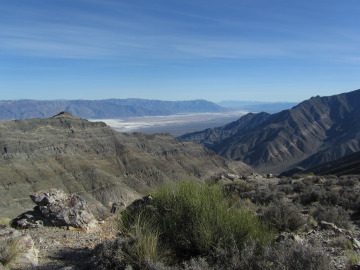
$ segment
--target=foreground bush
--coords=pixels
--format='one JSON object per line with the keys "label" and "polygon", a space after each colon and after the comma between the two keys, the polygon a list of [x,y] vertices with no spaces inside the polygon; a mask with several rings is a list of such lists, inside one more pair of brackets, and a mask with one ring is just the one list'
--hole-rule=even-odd
{"label": "foreground bush", "polygon": [[[134,236],[138,244],[133,253],[138,261],[164,261],[164,253],[160,250],[169,250],[173,264],[197,256],[207,256],[216,250],[225,250],[235,245],[240,252],[249,242],[255,243],[255,252],[260,253],[264,245],[270,242],[273,237],[273,232],[269,227],[260,222],[256,215],[245,208],[235,208],[225,196],[221,188],[217,185],[209,186],[192,182],[183,182],[174,186],[164,186],[154,193],[151,205],[129,209],[122,214],[122,222],[123,228]],[[153,240],[147,241],[148,237]]]}

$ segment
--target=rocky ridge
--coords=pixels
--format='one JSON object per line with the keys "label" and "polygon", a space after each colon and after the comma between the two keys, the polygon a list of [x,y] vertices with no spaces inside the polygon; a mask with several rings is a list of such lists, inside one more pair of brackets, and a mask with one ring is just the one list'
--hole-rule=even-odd
{"label": "rocky ridge", "polygon": [[129,202],[149,192],[164,182],[177,181],[184,179],[193,179],[197,181],[203,181],[224,173],[248,174],[254,171],[242,162],[228,161],[200,145],[179,141],[168,134],[145,135],[140,133],[128,134],[120,134],[102,122],[90,122],[67,113],[62,113],[54,117],[46,119],[38,119],[7,121],[0,122],[0,210],[1,216],[14,217],[33,206],[28,194],[41,190],[54,188],[63,190],[67,193],[81,195],[89,204],[91,211],[97,216],[107,213],[114,202]]}
{"label": "rocky ridge", "polygon": [[[337,159],[360,150],[360,125],[358,120],[360,113],[360,89],[352,92],[326,97],[314,97],[301,103],[293,108],[262,118],[254,125],[246,125],[240,129],[226,130],[231,126],[241,122],[246,122],[250,119],[255,119],[255,115],[246,115],[238,121],[221,128],[188,134],[180,137],[181,140],[199,142],[222,156],[243,161],[258,170],[266,172],[279,173],[297,166],[306,169],[329,161]],[[226,131],[230,136],[223,137],[219,135]]]}

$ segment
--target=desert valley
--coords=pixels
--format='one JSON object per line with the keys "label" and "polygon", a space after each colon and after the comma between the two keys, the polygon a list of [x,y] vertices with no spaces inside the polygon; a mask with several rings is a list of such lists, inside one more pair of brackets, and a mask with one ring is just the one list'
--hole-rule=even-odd
{"label": "desert valley", "polygon": [[275,1],[141,0],[126,1],[110,0],[15,0],[0,3],[0,270],[353,270],[360,269],[360,91],[359,87],[360,55],[360,4],[359,0]]}
{"label": "desert valley", "polygon": [[[110,100],[95,103],[90,101],[44,102],[26,100],[19,102],[4,101],[0,103],[0,167],[1,269],[23,269],[27,268],[48,269],[348,269],[357,267],[360,256],[360,191],[360,89],[336,95],[310,98],[291,108],[274,113],[250,112],[232,121],[225,117],[235,117],[225,108],[207,101],[171,102],[132,100],[125,105],[119,105],[120,101]],[[194,125],[206,115],[220,114],[230,122],[216,128],[208,123],[207,128],[184,134],[176,138],[168,133],[120,133],[101,120],[115,118],[126,111],[143,115],[142,121],[146,122],[151,117],[170,117],[175,122],[185,115],[189,124],[192,115]]]}

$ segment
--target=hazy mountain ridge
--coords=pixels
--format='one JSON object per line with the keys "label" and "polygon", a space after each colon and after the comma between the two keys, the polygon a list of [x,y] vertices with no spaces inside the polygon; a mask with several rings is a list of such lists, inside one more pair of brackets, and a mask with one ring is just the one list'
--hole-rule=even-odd
{"label": "hazy mountain ridge", "polygon": [[271,115],[267,113],[263,112],[257,114],[249,113],[242,117],[238,120],[230,123],[222,127],[211,128],[201,131],[191,133],[180,136],[178,138],[183,141],[190,141],[203,144],[207,147],[211,147],[213,145],[217,142],[228,138],[238,133],[255,127],[260,124],[267,119],[271,117]]}
{"label": "hazy mountain ridge", "polygon": [[249,101],[232,101],[228,100],[230,101],[223,101],[216,103],[219,105],[225,108],[236,110],[242,110],[250,112],[264,112],[271,113],[271,114],[279,112],[283,110],[289,109],[299,104],[299,102],[271,102]]}
{"label": "hazy mountain ridge", "polygon": [[109,207],[113,201],[128,202],[139,196],[148,192],[163,182],[187,179],[201,180],[217,177],[221,174],[226,173],[247,174],[253,172],[251,168],[241,162],[229,161],[198,144],[181,142],[167,134],[146,135],[138,133],[130,134],[123,134],[117,132],[102,122],[91,122],[71,115],[66,112],[52,118],[8,121],[0,121],[0,208],[3,215],[16,208],[21,212],[31,204],[28,194],[42,189],[55,188],[61,189],[68,193],[75,193],[83,195],[86,200],[90,202],[95,212],[104,211],[104,206]]}
{"label": "hazy mountain ridge", "polygon": [[63,100],[51,101],[29,100],[0,101],[0,120],[28,119],[37,118],[48,118],[62,111],[67,111],[76,116],[87,119],[101,119],[110,118],[129,117],[149,115],[151,116],[162,115],[167,115],[183,113],[216,112],[223,112],[227,110],[211,102],[203,100],[179,101],[168,101],[137,99],[107,99],[105,100]]}
{"label": "hazy mountain ridge", "polygon": [[[222,140],[205,140],[201,142],[217,153],[235,160],[240,160],[260,170],[267,171],[280,172],[295,166],[301,166],[305,168],[309,168],[325,162],[339,158],[347,154],[360,150],[360,126],[359,122],[360,108],[360,89],[352,92],[326,97],[314,97],[301,103],[294,108],[274,114],[256,126],[243,129],[242,131]],[[199,137],[201,133],[182,135],[183,140],[192,141],[194,137]],[[204,131],[208,138],[212,137]]]}

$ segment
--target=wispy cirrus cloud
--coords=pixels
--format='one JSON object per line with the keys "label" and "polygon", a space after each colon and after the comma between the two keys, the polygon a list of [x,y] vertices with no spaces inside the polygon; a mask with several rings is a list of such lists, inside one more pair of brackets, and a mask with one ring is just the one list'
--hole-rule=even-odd
{"label": "wispy cirrus cloud", "polygon": [[[229,16],[218,15],[217,9],[229,9],[228,4],[235,1],[228,1],[224,4],[217,4],[206,12],[196,12],[202,6],[195,3],[187,5],[187,9],[175,9],[171,6],[157,4],[151,5],[146,4],[142,5],[114,1],[80,0],[91,7],[85,9],[80,6],[72,5],[70,1],[64,1],[65,6],[55,6],[42,4],[36,7],[28,6],[22,9],[15,6],[3,8],[7,15],[2,19],[4,27],[0,28],[0,49],[6,54],[55,58],[110,60],[118,61],[124,58],[142,59],[146,61],[150,59],[180,59],[229,58],[238,59],[280,58],[287,57],[291,59],[313,57],[324,59],[332,55],[334,59],[349,59],[349,52],[356,53],[360,41],[353,41],[353,31],[341,40],[333,36],[335,32],[322,26],[313,26],[318,31],[323,31],[324,35],[319,38],[316,33],[294,29],[293,26],[303,24],[305,20],[302,16],[306,15],[304,5],[300,11],[288,10],[290,14],[282,12],[266,12],[248,4],[234,7],[239,11],[230,13]],[[244,15],[245,19],[236,16],[237,14]],[[27,23],[22,22],[21,18],[26,19]],[[246,13],[253,14],[254,19]],[[290,17],[291,12],[297,16]],[[337,36],[342,34],[337,30]]]}

